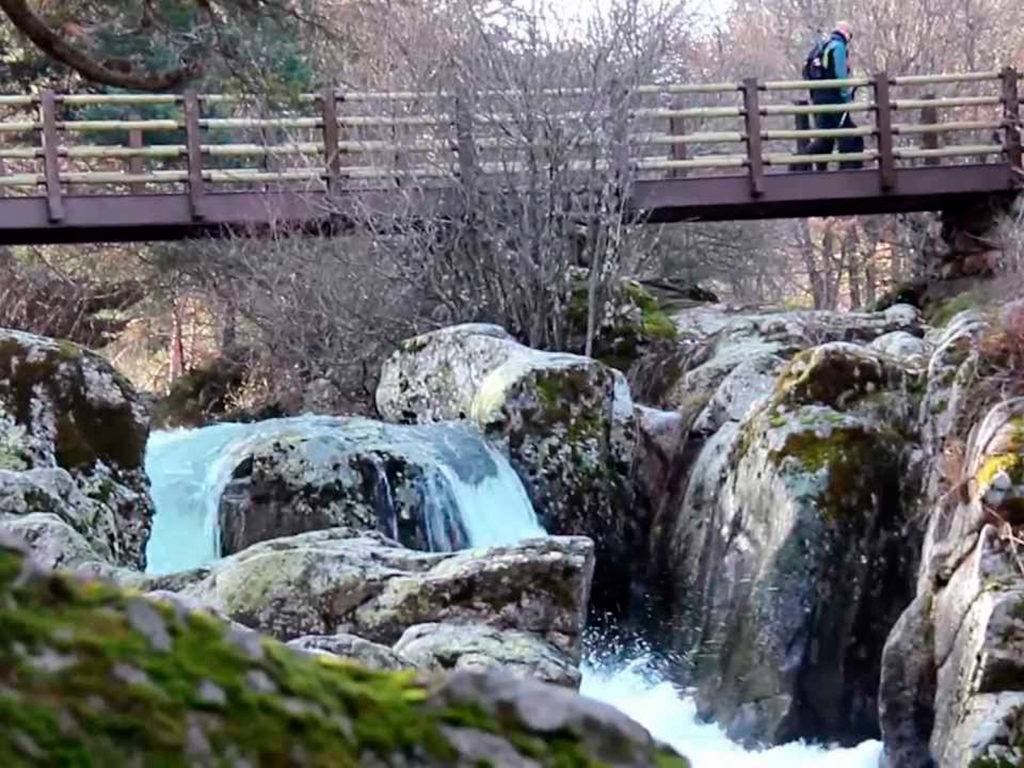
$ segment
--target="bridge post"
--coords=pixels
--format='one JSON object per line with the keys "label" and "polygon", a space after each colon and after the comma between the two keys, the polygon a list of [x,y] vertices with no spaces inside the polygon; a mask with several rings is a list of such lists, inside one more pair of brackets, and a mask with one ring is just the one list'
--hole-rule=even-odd
{"label": "bridge post", "polygon": [[[141,175],[144,171],[143,158],[139,155],[131,155],[128,160],[128,173],[134,175]],[[132,149],[141,149],[144,145],[142,129],[136,129],[129,130],[128,139],[128,146]],[[145,191],[145,183],[139,182],[133,182],[128,186],[132,194],[143,194]]]}
{"label": "bridge post", "polygon": [[189,199],[192,217],[197,220],[204,218],[203,204],[204,184],[202,173],[202,137],[200,123],[200,105],[198,95],[192,91],[187,91],[184,96],[184,104],[188,174]]}
{"label": "bridge post", "polygon": [[[686,145],[682,143],[672,143],[670,146],[669,159],[673,161],[685,161],[688,157]],[[672,136],[683,136],[686,132],[684,119],[676,117],[669,117],[669,134]],[[680,178],[686,175],[686,168],[674,168],[669,171],[668,178]]]}
{"label": "bridge post", "polygon": [[[939,123],[938,109],[934,106],[922,107],[920,121],[922,125],[935,125]],[[941,144],[941,135],[937,132],[923,133],[921,145],[924,150],[939,149]],[[937,166],[941,164],[941,159],[937,157],[926,157],[924,160],[924,166]],[[938,96],[933,93],[929,93],[922,96],[922,100],[935,100]]]}
{"label": "bridge post", "polygon": [[339,149],[340,133],[338,121],[337,100],[337,90],[332,86],[324,89],[321,98],[323,129],[324,153],[327,191],[329,195],[337,191],[340,180],[340,158]]}
{"label": "bridge post", "polygon": [[64,217],[64,213],[59,174],[58,138],[56,120],[56,98],[54,92],[50,90],[44,90],[40,95],[40,109],[42,128],[41,134],[44,166],[44,177],[47,199],[47,211],[49,221],[53,223],[60,222]]}
{"label": "bridge post", "polygon": [[471,200],[475,200],[478,158],[474,134],[474,124],[468,91],[465,90],[454,98],[456,146],[459,174],[460,179]]}
{"label": "bridge post", "polygon": [[763,165],[761,119],[759,100],[759,84],[757,78],[748,78],[743,81],[743,97],[745,117],[746,141],[750,190],[752,197],[759,197],[763,192]]}
{"label": "bridge post", "polygon": [[1021,133],[1024,128],[1021,119],[1019,91],[1019,73],[1013,67],[1007,67],[1002,73],[1004,112],[1006,120],[1006,150],[1009,163],[1016,168],[1024,168],[1024,162]]}
{"label": "bridge post", "polygon": [[874,90],[876,110],[876,125],[879,159],[879,170],[882,189],[886,191],[893,189],[896,179],[896,173],[893,146],[892,117],[892,109],[890,95],[890,81],[886,71],[875,74],[874,83]]}

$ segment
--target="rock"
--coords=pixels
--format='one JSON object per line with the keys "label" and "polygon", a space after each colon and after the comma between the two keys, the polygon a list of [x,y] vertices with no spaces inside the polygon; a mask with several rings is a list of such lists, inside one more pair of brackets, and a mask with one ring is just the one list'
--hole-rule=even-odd
{"label": "rock", "polygon": [[[359,418],[305,417],[299,420],[280,420],[276,431],[268,422],[265,437],[249,441],[238,453],[236,475],[222,496],[220,512],[222,554],[234,554],[257,542],[308,531],[337,527],[376,530],[414,549],[449,552],[472,544],[466,522],[461,518],[460,503],[481,503],[487,491],[519,494],[523,515],[533,519],[524,490],[503,456],[484,442],[476,428],[457,424],[436,424],[420,426],[390,425]],[[467,501],[466,492],[476,494]]]}
{"label": "rock", "polygon": [[652,353],[656,359],[642,361],[638,366],[663,376],[668,372],[674,373],[674,381],[665,381],[652,388],[641,381],[635,382],[639,389],[657,395],[651,404],[688,413],[697,413],[711,400],[715,392],[732,370],[744,363],[752,373],[771,374],[778,369],[779,361],[785,362],[797,353],[817,345],[839,341],[864,344],[891,333],[904,332],[914,336],[923,336],[924,328],[919,310],[907,305],[895,305],[882,312],[856,312],[846,313],[822,311],[772,312],[753,312],[735,309],[719,304],[682,310],[672,316],[680,335],[674,347],[683,351],[681,356],[669,344]]}
{"label": "rock", "polygon": [[291,640],[286,643],[286,647],[313,655],[319,654],[347,659],[373,669],[390,670],[400,670],[426,666],[406,659],[387,646],[365,640],[354,635],[341,633],[334,635],[309,635]]}
{"label": "rock", "polygon": [[527,489],[541,523],[550,534],[589,536],[594,539],[599,566],[593,595],[602,608],[619,609],[628,601],[628,571],[644,520],[626,513],[633,505],[630,472],[635,441],[632,399],[624,375],[598,362],[578,355],[542,352],[519,345],[496,327],[469,325],[430,333],[407,341],[385,364],[377,394],[378,408],[387,419],[426,423],[439,419],[470,417],[487,437],[503,447]]}
{"label": "rock", "polygon": [[[996,714],[1007,699],[1000,694],[1017,694],[1024,683],[1024,577],[1013,565],[1007,545],[1000,541],[994,528],[988,527],[982,531],[973,555],[959,568],[947,587],[940,592],[935,605],[937,682],[935,697],[935,721],[930,740],[930,753],[941,767],[967,768],[980,758],[1001,756],[1014,742],[985,726],[1002,720],[1007,713]],[[1014,719],[1019,722],[1024,713],[1017,700]]]}
{"label": "rock", "polygon": [[651,582],[664,584],[662,622],[676,629],[668,640],[673,650],[701,661],[693,671],[700,714],[716,719],[732,737],[753,746],[806,738],[856,743],[877,733],[877,687],[884,640],[912,595],[918,538],[903,516],[901,478],[917,414],[904,395],[915,381],[914,374],[893,358],[857,344],[834,341],[795,355],[779,375],[773,389],[736,414],[708,420],[710,433],[692,466],[681,504],[660,517],[651,541],[658,569]]}
{"label": "rock", "polygon": [[934,646],[930,641],[935,632],[929,599],[918,597],[904,612],[890,633],[883,651],[879,696],[879,719],[885,741],[884,754],[884,768],[929,768],[933,763],[929,754],[928,745],[934,722],[935,670]]}
{"label": "rock", "polygon": [[153,424],[155,428],[168,429],[183,427],[195,428],[204,426],[219,419],[223,419],[231,407],[232,402],[245,385],[248,372],[244,354],[214,358],[202,366],[191,370],[174,380],[167,395],[159,399],[154,407]]}
{"label": "rock", "polygon": [[350,633],[377,643],[393,645],[408,627],[428,622],[481,623],[501,629],[515,629],[535,633],[578,660],[593,567],[593,545],[581,537],[555,537],[525,541],[517,545],[446,553],[427,553],[406,549],[380,535],[346,529],[331,529],[263,542],[211,565],[208,576],[183,588],[183,594],[245,625],[284,640],[310,635]]}
{"label": "rock", "polygon": [[[31,529],[36,529],[31,539],[41,549],[37,556],[46,559],[52,567],[71,567],[87,560],[101,559],[110,563],[118,562],[115,556],[120,542],[115,513],[103,500],[84,494],[69,471],[61,468],[43,468],[21,471],[0,470],[0,526],[12,531],[17,528],[27,533]],[[71,545],[71,539],[52,524],[56,520],[72,532],[81,545]],[[58,540],[72,546],[62,554]],[[45,535],[39,525],[45,520],[51,521],[43,527],[53,535]],[[26,517],[33,518],[35,522],[24,521]]]}
{"label": "rock", "polygon": [[[153,510],[142,460],[148,431],[148,415],[129,383],[99,356],[73,344],[14,331],[0,330],[0,470],[5,470],[0,491],[0,519],[38,512],[56,515],[91,544],[97,555],[113,564],[142,568],[145,563],[144,547],[149,534]],[[20,480],[9,473],[25,473]]]}
{"label": "rock", "polygon": [[[445,679],[415,679],[407,673],[381,672],[305,658],[266,638],[255,645],[212,617],[150,602],[145,632],[130,615],[143,600],[101,583],[88,583],[37,569],[19,552],[0,543],[0,599],[5,617],[0,653],[0,701],[4,714],[0,751],[10,765],[51,765],[76,757],[79,762],[117,768],[136,765],[259,765],[471,768],[486,763],[515,767],[598,764],[612,756],[621,768],[685,768],[687,761],[652,740],[644,729],[609,706],[585,699],[565,689],[491,673],[459,672]],[[169,642],[162,651],[151,643],[161,628]]]}
{"label": "rock", "polygon": [[648,509],[655,509],[665,496],[668,488],[672,485],[683,465],[688,426],[680,414],[668,411],[662,411],[637,405],[635,409],[637,444],[634,454],[632,474],[634,487],[638,496],[638,505]]}
{"label": "rock", "polygon": [[[593,338],[591,356],[605,364],[625,372],[650,344],[676,337],[676,328],[662,309],[658,300],[639,281],[623,279],[605,289],[598,325]],[[586,347],[586,336],[588,321],[588,292],[589,276],[587,270],[579,270],[570,276],[572,287],[567,315],[568,325],[566,350],[584,354]]]}
{"label": "rock", "polygon": [[543,641],[535,634],[513,630],[500,630],[484,625],[434,623],[417,625],[408,628],[394,647],[396,653],[419,669],[446,670],[502,668],[517,677],[536,679],[545,682],[572,688],[579,688],[581,674],[573,660],[564,652]]}
{"label": "rock", "polygon": [[917,583],[917,596],[888,639],[880,694],[884,745],[891,766],[937,766],[953,768],[1016,764],[1024,757],[1018,745],[1024,730],[1024,711],[1019,692],[1024,686],[1024,571],[1002,532],[1003,521],[1016,525],[1024,520],[1024,399],[999,400],[998,392],[987,408],[979,387],[980,343],[987,330],[987,320],[975,311],[957,313],[943,329],[933,332],[927,340],[934,351],[928,364],[928,380],[919,415],[921,439],[918,461],[924,467],[916,494],[921,499],[918,514],[928,519]]}
{"label": "rock", "polygon": [[871,343],[871,347],[906,362],[919,361],[923,363],[926,357],[927,349],[925,342],[920,338],[906,331],[894,331],[878,337]]}
{"label": "rock", "polygon": [[511,358],[528,351],[500,326],[480,324],[465,324],[426,334],[404,341],[383,366],[376,396],[378,410],[388,420],[398,422],[428,423],[468,418],[480,383],[487,374]]}
{"label": "rock", "polygon": [[[566,689],[516,678],[504,672],[494,672],[484,675],[464,671],[455,673],[437,695],[439,701],[451,705],[472,705],[481,709],[486,716],[502,718],[510,715],[514,722],[523,722],[534,734],[570,734],[586,746],[582,750],[577,746],[575,756],[562,758],[558,765],[570,759],[576,764],[586,764],[585,755],[599,755],[599,764],[614,759],[614,766],[626,768],[631,765],[648,765],[660,768],[687,768],[691,764],[663,747],[656,747],[659,756],[650,762],[639,763],[636,756],[637,744],[647,744],[650,738],[643,728],[611,706],[581,697]],[[473,746],[473,756],[485,762],[496,754],[490,744],[471,736],[465,743]],[[509,761],[501,763],[511,768],[530,764]],[[550,764],[541,756],[540,765]]]}
{"label": "rock", "polygon": [[32,513],[0,520],[0,532],[18,537],[31,548],[34,560],[42,566],[48,568],[73,568],[84,563],[95,561],[99,556],[87,540],[77,531],[56,515],[45,513]]}

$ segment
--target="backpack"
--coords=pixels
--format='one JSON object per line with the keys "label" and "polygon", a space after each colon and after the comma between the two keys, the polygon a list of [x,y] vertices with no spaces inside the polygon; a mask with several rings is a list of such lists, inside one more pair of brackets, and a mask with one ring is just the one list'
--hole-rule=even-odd
{"label": "backpack", "polygon": [[817,80],[834,78],[834,73],[831,65],[825,65],[826,51],[828,46],[832,38],[818,40],[808,53],[804,65],[802,72],[803,79],[808,80]]}

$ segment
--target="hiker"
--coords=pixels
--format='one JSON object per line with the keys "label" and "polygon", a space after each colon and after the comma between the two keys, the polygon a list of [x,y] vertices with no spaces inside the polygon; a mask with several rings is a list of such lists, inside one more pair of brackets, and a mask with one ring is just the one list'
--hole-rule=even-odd
{"label": "hiker", "polygon": [[[835,30],[828,39],[818,43],[809,54],[804,67],[804,78],[808,80],[845,79],[850,78],[849,57],[849,48],[853,35],[849,23],[841,21],[835,25]],[[810,89],[811,103],[817,105],[850,103],[853,99],[854,89],[848,86],[839,88]],[[820,131],[856,127],[848,111],[815,114],[815,125]],[[831,154],[836,143],[835,137],[816,138],[808,144],[805,153],[810,154]],[[839,153],[858,153],[864,151],[864,139],[860,136],[838,138]],[[862,167],[863,163],[859,161],[841,161],[840,169],[853,169]],[[828,170],[828,162],[818,162],[817,170]]]}

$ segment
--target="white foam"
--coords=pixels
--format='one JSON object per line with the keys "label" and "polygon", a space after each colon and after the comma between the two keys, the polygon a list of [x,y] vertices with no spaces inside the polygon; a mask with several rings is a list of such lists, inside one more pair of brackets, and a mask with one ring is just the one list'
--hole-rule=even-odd
{"label": "white foam", "polygon": [[869,740],[850,749],[825,749],[800,743],[793,743],[762,751],[749,751],[729,740],[717,725],[701,723],[696,718],[696,708],[693,699],[683,695],[668,681],[660,680],[646,669],[646,660],[641,658],[615,669],[599,668],[584,663],[581,691],[583,695],[611,704],[646,727],[655,738],[672,746],[691,761],[694,768],[878,768],[881,756],[881,743]]}

